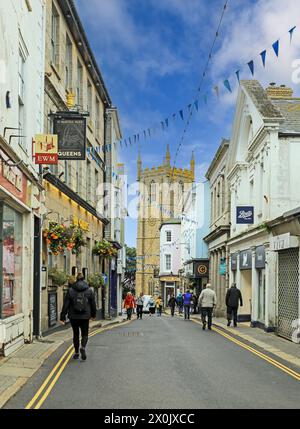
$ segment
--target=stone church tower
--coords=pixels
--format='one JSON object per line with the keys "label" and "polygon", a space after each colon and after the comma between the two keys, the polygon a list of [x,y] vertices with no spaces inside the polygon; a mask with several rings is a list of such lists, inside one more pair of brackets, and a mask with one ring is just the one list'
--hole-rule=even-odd
{"label": "stone church tower", "polygon": [[137,262],[136,285],[136,296],[141,292],[147,295],[151,294],[160,293],[158,275],[160,263],[160,228],[162,223],[171,219],[181,219],[185,209],[185,202],[189,195],[195,176],[195,162],[194,155],[192,155],[190,169],[173,168],[171,164],[171,157],[168,145],[163,165],[157,167],[142,169],[142,160],[139,152],[138,163],[139,199],[137,242]]}

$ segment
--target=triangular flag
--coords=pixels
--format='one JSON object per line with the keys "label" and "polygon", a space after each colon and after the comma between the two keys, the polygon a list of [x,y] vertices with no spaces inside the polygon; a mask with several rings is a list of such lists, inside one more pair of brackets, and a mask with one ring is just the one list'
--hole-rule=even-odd
{"label": "triangular flag", "polygon": [[236,73],[237,78],[240,85],[240,70],[237,70]]}
{"label": "triangular flag", "polygon": [[129,140],[130,145],[132,145],[132,142],[130,137]]}
{"label": "triangular flag", "polygon": [[224,82],[224,85],[229,92],[232,92],[229,80],[227,78]]}
{"label": "triangular flag", "polygon": [[294,31],[296,28],[296,26],[295,26],[289,30],[290,36],[290,44],[292,41],[292,39]]}
{"label": "triangular flag", "polygon": [[279,55],[279,40],[277,40],[272,46],[275,53],[278,58]]}
{"label": "triangular flag", "polygon": [[184,119],[183,110],[180,110],[179,112],[182,119],[183,121]]}
{"label": "triangular flag", "polygon": [[217,86],[215,86],[214,89],[218,98],[219,98],[219,87]]}
{"label": "triangular flag", "polygon": [[192,104],[189,104],[188,107],[189,112],[191,112]]}
{"label": "triangular flag", "polygon": [[137,139],[139,143],[140,140],[140,134],[137,134]]}
{"label": "triangular flag", "polygon": [[168,118],[166,119],[165,120],[166,127],[170,126],[169,125],[169,119]]}
{"label": "triangular flag", "polygon": [[252,59],[248,64],[250,70],[252,75],[254,75],[254,62]]}
{"label": "triangular flag", "polygon": [[176,118],[176,113],[175,112],[172,116],[174,121]]}
{"label": "triangular flag", "polygon": [[144,134],[145,140],[147,136],[146,135],[146,131],[145,130],[143,132]]}
{"label": "triangular flag", "polygon": [[161,125],[164,132],[164,126],[165,126],[164,122],[161,122]]}
{"label": "triangular flag", "polygon": [[266,63],[266,55],[267,51],[265,50],[261,52],[260,55],[262,59],[263,66],[265,67]]}
{"label": "triangular flag", "polygon": [[197,111],[198,113],[199,109],[199,103],[197,99],[194,104]]}
{"label": "triangular flag", "polygon": [[135,135],[134,135],[134,142],[135,144],[137,140],[137,136]]}

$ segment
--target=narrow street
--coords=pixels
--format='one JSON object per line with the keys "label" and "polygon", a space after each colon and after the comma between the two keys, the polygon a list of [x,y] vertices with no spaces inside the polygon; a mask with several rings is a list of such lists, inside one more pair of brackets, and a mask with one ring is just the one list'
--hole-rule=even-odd
{"label": "narrow street", "polygon": [[[37,398],[32,408],[42,399],[41,409],[153,409],[254,408],[299,408],[300,383],[282,370],[239,346],[216,332],[202,331],[201,326],[191,321],[185,321],[177,317],[173,319],[167,316],[160,318],[144,315],[144,319],[94,335],[89,341],[87,362],[70,360],[59,376],[48,380],[48,384]],[[35,395],[65,350],[60,348],[45,364],[26,386],[6,405],[5,409],[16,409],[25,408]],[[48,388],[53,380],[53,390]]]}

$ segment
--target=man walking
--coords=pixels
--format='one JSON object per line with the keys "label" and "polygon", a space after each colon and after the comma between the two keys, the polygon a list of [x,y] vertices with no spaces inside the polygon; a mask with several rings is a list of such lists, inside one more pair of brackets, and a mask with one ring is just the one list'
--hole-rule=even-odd
{"label": "man walking", "polygon": [[192,302],[192,296],[193,296],[191,292],[189,291],[187,291],[183,296],[184,312],[184,316],[185,320],[190,320],[190,313]]}
{"label": "man walking", "polygon": [[234,322],[234,327],[237,327],[237,322],[238,314],[239,302],[242,308],[243,304],[243,301],[241,292],[237,287],[235,283],[233,283],[231,287],[227,292],[226,296],[227,316],[228,322],[227,326],[231,326],[232,317]]}
{"label": "man walking", "polygon": [[124,301],[123,307],[126,309],[127,315],[127,320],[131,320],[133,311],[134,311],[135,307],[135,301],[134,297],[131,292],[128,292],[126,297]]}
{"label": "man walking", "polygon": [[201,313],[203,326],[203,330],[207,329],[206,328],[207,323],[208,325],[208,329],[211,330],[212,328],[212,314],[217,301],[216,294],[211,288],[211,284],[207,284],[206,288],[201,292],[199,299],[199,306],[201,309]]}
{"label": "man walking", "polygon": [[142,293],[140,293],[139,297],[138,297],[136,302],[137,306],[137,320],[142,320],[143,311],[144,301],[144,294]]}
{"label": "man walking", "polygon": [[182,314],[183,312],[183,296],[181,290],[177,297],[177,303],[179,311],[179,314]]}
{"label": "man walking", "polygon": [[81,330],[81,344],[80,353],[83,361],[87,360],[86,352],[86,348],[88,340],[89,328],[89,320],[96,318],[96,305],[95,296],[93,291],[84,280],[83,274],[79,273],[77,277],[77,281],[71,286],[66,295],[63,306],[60,318],[62,324],[65,325],[67,314],[73,330],[73,341],[75,352],[74,359],[79,359],[80,335]]}
{"label": "man walking", "polygon": [[171,311],[171,316],[174,317],[175,311],[175,307],[177,303],[177,301],[173,294],[169,299],[168,306],[170,307]]}

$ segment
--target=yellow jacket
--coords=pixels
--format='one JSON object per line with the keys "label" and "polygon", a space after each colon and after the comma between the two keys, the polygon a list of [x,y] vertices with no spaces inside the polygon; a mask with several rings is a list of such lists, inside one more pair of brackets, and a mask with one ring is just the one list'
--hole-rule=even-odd
{"label": "yellow jacket", "polygon": [[162,299],[158,298],[156,300],[156,308],[159,308],[162,304]]}

